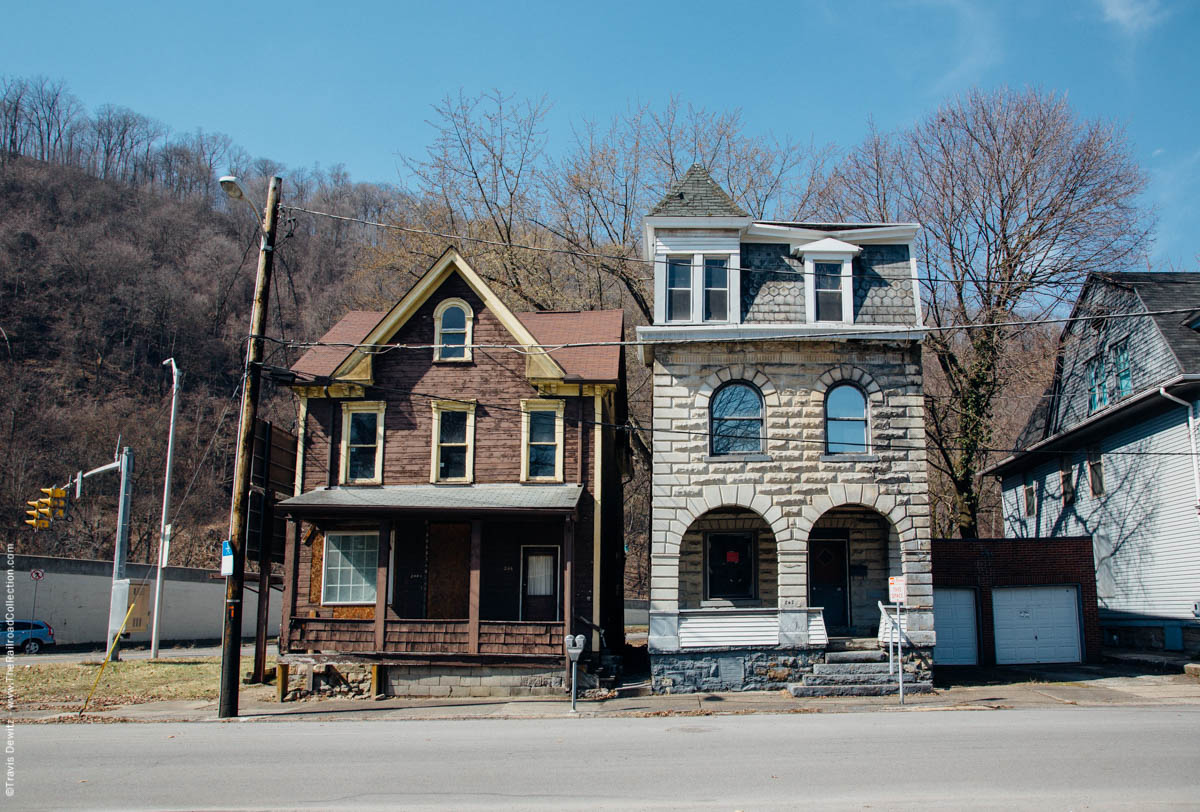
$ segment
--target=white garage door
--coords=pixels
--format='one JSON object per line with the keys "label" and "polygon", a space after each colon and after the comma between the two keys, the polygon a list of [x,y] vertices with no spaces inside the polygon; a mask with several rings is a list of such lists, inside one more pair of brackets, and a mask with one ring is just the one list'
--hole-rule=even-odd
{"label": "white garage door", "polygon": [[1077,587],[1056,586],[1051,587],[999,588],[993,589],[994,624],[997,664],[1053,663],[1079,662],[1081,658]]}
{"label": "white garage door", "polygon": [[936,644],[934,650],[934,663],[944,665],[977,665],[977,648],[975,591],[971,589],[945,588],[934,588],[934,625],[936,636]]}

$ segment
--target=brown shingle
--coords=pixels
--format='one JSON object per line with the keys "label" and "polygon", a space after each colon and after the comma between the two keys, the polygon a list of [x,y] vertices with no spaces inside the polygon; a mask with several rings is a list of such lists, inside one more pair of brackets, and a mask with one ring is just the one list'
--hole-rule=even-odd
{"label": "brown shingle", "polygon": [[291,367],[292,371],[303,376],[323,377],[332,375],[339,365],[349,356],[353,349],[350,345],[361,343],[386,313],[373,311],[350,311],[319,340],[321,344],[332,344],[336,346],[313,346]]}
{"label": "brown shingle", "polygon": [[[552,312],[529,312],[516,314],[542,346],[551,347],[561,344],[595,342],[617,342],[623,339],[623,312],[618,310],[606,311]],[[595,382],[617,382],[619,375],[622,346],[564,347],[551,352],[551,357],[563,368],[567,378]]]}

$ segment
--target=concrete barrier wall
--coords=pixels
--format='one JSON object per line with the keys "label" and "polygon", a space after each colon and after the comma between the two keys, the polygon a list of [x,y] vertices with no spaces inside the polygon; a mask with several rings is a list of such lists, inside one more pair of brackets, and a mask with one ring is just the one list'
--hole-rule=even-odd
{"label": "concrete barrier wall", "polygon": [[[42,620],[52,625],[57,644],[104,644],[109,610],[112,562],[35,556],[15,556],[11,570],[15,592],[15,618]],[[221,635],[225,585],[224,579],[211,579],[212,570],[177,567],[164,568],[164,594],[159,641],[187,642],[219,639]],[[133,591],[146,579],[145,595],[149,606],[153,606],[154,568],[143,564],[129,564],[126,571]],[[253,638],[257,606],[257,594],[247,589],[244,598],[242,632],[244,637]],[[271,636],[278,633],[282,600],[279,590],[272,590],[268,629]],[[142,629],[134,629],[126,641],[149,643],[151,630],[148,620]],[[34,605],[34,582],[29,575],[32,569],[42,569],[46,576],[36,584],[36,609]]]}

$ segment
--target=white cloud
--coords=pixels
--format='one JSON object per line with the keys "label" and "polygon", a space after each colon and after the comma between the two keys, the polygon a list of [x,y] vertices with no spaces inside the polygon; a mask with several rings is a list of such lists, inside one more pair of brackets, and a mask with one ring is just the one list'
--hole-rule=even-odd
{"label": "white cloud", "polygon": [[968,0],[926,0],[927,4],[950,11],[957,18],[956,47],[952,62],[931,89],[932,95],[941,96],[967,85],[979,83],[987,70],[1003,60],[1003,50],[1000,38],[1000,27],[988,7]]}
{"label": "white cloud", "polygon": [[1134,36],[1142,34],[1152,29],[1164,21],[1169,15],[1168,11],[1162,7],[1160,0],[1097,0],[1103,12],[1105,21],[1116,26],[1127,36]]}

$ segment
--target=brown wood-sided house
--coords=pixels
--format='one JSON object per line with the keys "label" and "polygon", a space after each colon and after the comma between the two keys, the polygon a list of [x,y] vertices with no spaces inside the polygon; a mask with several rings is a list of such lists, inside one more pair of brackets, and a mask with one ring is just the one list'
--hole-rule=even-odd
{"label": "brown wood-sided house", "polygon": [[618,342],[624,337],[621,311],[513,313],[453,249],[447,251],[388,313],[351,311],[292,367],[300,417],[296,496],[279,503],[290,519],[281,643],[283,662],[358,662],[381,666],[378,690],[397,695],[538,694],[564,690],[564,633],[588,635],[591,671],[623,645],[623,519],[620,469],[625,463],[625,403],[623,350],[620,345],[556,348],[565,343]]}

